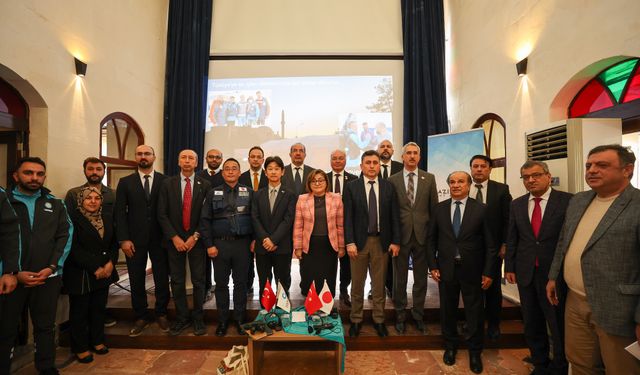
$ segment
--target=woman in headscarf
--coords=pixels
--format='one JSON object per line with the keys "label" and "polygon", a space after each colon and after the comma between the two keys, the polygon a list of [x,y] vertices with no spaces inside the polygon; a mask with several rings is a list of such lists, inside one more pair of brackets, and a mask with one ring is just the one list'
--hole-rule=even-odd
{"label": "woman in headscarf", "polygon": [[84,187],[78,194],[78,200],[77,209],[69,213],[74,226],[72,247],[69,256],[64,265],[63,280],[64,288],[69,295],[70,307],[71,339],[71,349],[80,363],[90,363],[93,359],[92,352],[102,355],[109,353],[104,341],[104,321],[109,288],[110,284],[118,280],[118,276],[115,267],[118,256],[118,250],[111,212],[102,209],[102,195],[99,189],[91,187]]}

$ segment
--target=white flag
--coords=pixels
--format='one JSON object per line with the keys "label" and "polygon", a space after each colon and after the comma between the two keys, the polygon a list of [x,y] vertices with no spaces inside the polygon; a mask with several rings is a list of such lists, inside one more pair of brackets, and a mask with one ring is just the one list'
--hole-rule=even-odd
{"label": "white flag", "polygon": [[334,302],[334,298],[331,293],[329,289],[328,285],[325,278],[323,287],[319,294],[319,297],[322,303],[322,307],[319,309],[322,311],[326,313],[326,314],[330,314],[333,307]]}
{"label": "white flag", "polygon": [[286,293],[280,282],[281,281],[278,281],[277,286],[277,306],[287,312],[291,312],[291,305]]}

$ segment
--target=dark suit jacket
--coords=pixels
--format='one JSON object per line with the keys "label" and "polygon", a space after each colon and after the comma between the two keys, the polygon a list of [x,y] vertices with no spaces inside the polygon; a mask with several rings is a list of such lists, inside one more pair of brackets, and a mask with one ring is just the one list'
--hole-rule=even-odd
{"label": "dark suit jacket", "polygon": [[154,172],[150,200],[147,201],[138,171],[120,179],[116,192],[115,214],[117,241],[131,240],[136,248],[147,248],[159,246],[161,241],[162,233],[157,216],[157,203],[160,189],[167,176],[158,172]]}
{"label": "dark suit jacket", "polygon": [[197,176],[199,176],[205,179],[209,182],[211,188],[213,188],[221,185],[225,182],[222,176],[222,172],[221,170],[217,172],[213,177],[209,174],[207,169],[204,169],[198,172],[197,171]]}
{"label": "dark suit jacket", "polygon": [[[118,274],[115,268],[119,253],[114,231],[112,213],[103,209],[102,216],[104,228],[104,233],[102,237],[91,223],[76,209],[69,212],[74,227],[72,244],[70,253],[64,265],[63,280],[65,291],[70,294],[86,294],[95,290],[108,287],[113,282],[118,281]],[[111,277],[106,279],[97,279],[94,274],[96,270],[110,261],[114,264],[114,268]]]}
{"label": "dark suit jacket", "polygon": [[[453,281],[455,272],[454,256],[457,247],[462,258],[461,270],[457,274],[459,279],[481,283],[481,275],[492,277],[497,261],[497,250],[493,243],[486,217],[487,207],[473,199],[468,199],[463,214],[459,236],[456,238],[453,231],[451,212],[452,198],[437,204],[430,222],[429,239],[429,245],[427,249],[427,258],[430,270],[439,269],[442,281]],[[492,282],[499,282],[497,279]]]}
{"label": "dark suit jacket", "polygon": [[261,189],[253,195],[252,209],[251,213],[256,242],[255,249],[255,254],[268,254],[269,252],[263,247],[262,242],[268,236],[277,247],[276,251],[270,253],[281,254],[292,254],[292,239],[293,225],[295,217],[295,209],[298,196],[294,193],[281,186],[275,201],[272,214],[269,203],[269,189]]}
{"label": "dark suit jacket", "polygon": [[423,245],[427,243],[428,229],[428,225],[431,215],[435,206],[438,202],[438,198],[435,179],[434,175],[417,168],[416,173],[415,184],[417,193],[415,197],[413,207],[407,196],[406,188],[404,180],[404,172],[394,174],[387,179],[394,185],[397,197],[399,209],[402,232],[402,244],[409,244],[411,237],[414,233],[419,244]]}
{"label": "dark suit jacket", "polygon": [[487,195],[485,200],[487,208],[486,216],[489,223],[493,241],[498,248],[507,241],[508,228],[509,222],[509,212],[512,199],[510,194],[508,185],[491,180],[488,180]]}
{"label": "dark suit jacket", "polygon": [[[342,187],[341,185],[341,192],[344,193],[344,189],[346,184],[353,181],[358,179],[358,177],[354,175],[343,170],[344,177],[343,181],[344,183]],[[333,184],[335,180],[334,175],[332,170],[331,172],[327,173],[329,189],[330,192],[333,192]]]}
{"label": "dark suit jacket", "polygon": [[[243,172],[239,178],[238,183],[244,185],[248,187],[253,188],[253,177],[252,172],[250,169],[244,172]],[[265,173],[263,168],[263,170],[261,170],[261,174],[259,182],[259,189],[262,189],[264,187],[268,186],[268,180]]]}
{"label": "dark suit jacket", "polygon": [[192,201],[191,210],[190,227],[188,231],[184,230],[182,222],[182,203],[181,180],[181,174],[167,178],[164,182],[161,188],[158,200],[158,220],[162,228],[164,238],[170,242],[171,238],[177,235],[184,241],[198,229],[202,209],[206,195],[210,188],[209,182],[196,175],[194,181],[192,188]]}
{"label": "dark suit jacket", "polygon": [[287,189],[300,195],[305,193],[306,181],[309,175],[315,168],[305,164],[304,166],[302,178],[302,191],[296,191],[294,180],[293,169],[294,168],[291,164],[285,166],[284,173],[281,182],[283,187]]}
{"label": "dark suit jacket", "polygon": [[544,213],[538,237],[534,236],[528,212],[530,194],[523,195],[512,202],[511,207],[507,245],[507,252],[505,258],[505,272],[515,272],[517,283],[522,286],[526,286],[530,284],[533,278],[535,267],[536,258],[538,259],[539,271],[547,276],[553,258],[569,201],[573,195],[569,193],[558,191],[552,189]]}
{"label": "dark suit jacket", "polygon": [[[359,250],[363,249],[367,240],[368,234],[368,205],[363,178],[360,178],[346,185],[343,196],[344,208],[344,221],[345,245],[356,243],[355,244]],[[395,244],[400,245],[401,241],[401,236],[398,206],[393,185],[387,181],[380,178],[378,178],[379,186],[378,209],[379,217],[380,239],[383,251],[387,251],[390,244]]]}
{"label": "dark suit jacket", "polygon": [[[101,194],[103,195],[103,199],[102,203],[103,211],[107,211],[112,214],[114,209],[116,197],[115,192],[109,187],[103,184],[101,186]],[[81,189],[90,185],[87,183],[73,188],[68,191],[65,197],[65,204],[69,213],[77,208],[77,203],[78,195]]]}
{"label": "dark suit jacket", "polygon": [[[640,322],[640,257],[638,233],[640,233],[640,191],[629,184],[627,188],[616,198],[600,221],[587,243],[581,258],[582,273],[588,302],[595,322],[606,332],[617,336],[635,337],[636,322]],[[563,267],[564,258],[583,215],[596,194],[593,190],[575,194],[570,202],[566,212],[565,219],[549,274],[549,279],[557,280]]]}

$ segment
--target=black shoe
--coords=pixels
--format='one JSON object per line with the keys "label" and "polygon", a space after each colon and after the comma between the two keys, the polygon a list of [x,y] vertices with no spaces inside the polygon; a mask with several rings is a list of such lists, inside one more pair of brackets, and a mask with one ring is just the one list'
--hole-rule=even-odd
{"label": "black shoe", "polygon": [[175,336],[179,335],[187,328],[192,324],[189,320],[179,320],[174,323],[170,329],[169,333],[171,336]]}
{"label": "black shoe", "polygon": [[424,321],[422,320],[416,320],[418,319],[414,320],[414,323],[416,327],[416,330],[422,334],[425,334],[426,331]]}
{"label": "black shoe", "polygon": [[220,322],[217,327],[215,332],[216,336],[221,337],[222,337],[226,336],[228,327],[228,324],[225,322]]}
{"label": "black shoe", "polygon": [[350,297],[347,291],[346,290],[340,292],[339,300],[347,306],[351,307],[351,302]]}
{"label": "black shoe", "polygon": [[373,299],[372,290],[370,290],[367,296],[367,298],[368,300],[372,300]]}
{"label": "black shoe", "polygon": [[195,319],[193,323],[194,329],[194,335],[197,336],[201,336],[206,334],[206,327],[203,320],[201,319]]}
{"label": "black shoe", "polygon": [[469,353],[469,360],[470,368],[472,372],[478,374],[482,373],[483,370],[483,366],[480,353]]}
{"label": "black shoe", "polygon": [[243,336],[247,335],[247,334],[243,328],[242,329],[243,322],[237,322],[236,328],[237,332],[238,335]]}
{"label": "black shoe", "polygon": [[112,317],[108,315],[107,315],[104,320],[104,327],[106,328],[114,326],[117,324],[117,321]]}
{"label": "black shoe", "polygon": [[109,349],[105,346],[103,344],[103,347],[99,349],[98,349],[95,347],[91,350],[98,355],[105,355],[109,353]]}
{"label": "black shoe", "polygon": [[[94,358],[92,354],[90,354],[82,358],[80,358],[76,353],[76,360],[80,363],[87,364],[93,362]],[[48,371],[47,373],[49,373]]]}
{"label": "black shoe", "polygon": [[454,349],[446,349],[443,356],[443,361],[446,365],[451,366],[455,364],[456,360],[456,355],[457,351]]}
{"label": "black shoe", "polygon": [[361,329],[361,323],[351,323],[351,325],[349,329],[349,336],[352,337],[358,337]]}
{"label": "black shoe", "polygon": [[395,323],[395,327],[396,331],[400,334],[404,334],[406,330],[405,322],[400,321]]}
{"label": "black shoe", "polygon": [[496,328],[492,329],[488,329],[487,333],[487,337],[492,341],[494,342],[499,340],[500,336],[500,332],[499,328]]}
{"label": "black shoe", "polygon": [[379,337],[384,337],[388,336],[388,332],[386,327],[384,323],[374,323],[374,327]]}

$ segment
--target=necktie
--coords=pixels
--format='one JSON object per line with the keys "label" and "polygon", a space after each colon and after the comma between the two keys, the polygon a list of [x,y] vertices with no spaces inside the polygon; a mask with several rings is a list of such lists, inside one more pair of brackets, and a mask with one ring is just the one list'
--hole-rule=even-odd
{"label": "necktie", "polygon": [[455,236],[458,237],[460,231],[461,223],[461,211],[460,206],[461,202],[460,201],[456,201],[454,202],[456,206],[454,211],[453,220],[452,224],[454,233]]}
{"label": "necktie", "polygon": [[144,190],[147,201],[148,200],[150,199],[150,183],[149,181],[150,175],[144,175]]}
{"label": "necktie", "polygon": [[[534,197],[534,208],[532,213],[531,222],[532,229],[535,237],[537,238],[540,230],[542,218],[540,201],[543,199],[539,197]],[[538,257],[536,256],[535,263],[536,268],[539,266]]]}
{"label": "necktie", "polygon": [[335,176],[334,193],[341,194],[341,190],[340,181],[339,176],[340,178],[340,174],[336,174]]}
{"label": "necktie", "polygon": [[300,173],[300,167],[296,167],[296,174],[295,172],[294,180],[296,191],[299,195],[302,191],[302,179]]}
{"label": "necktie", "polygon": [[271,189],[270,192],[269,197],[270,211],[273,212],[274,205],[276,200],[277,192],[277,190],[275,189]]}
{"label": "necktie", "polygon": [[368,234],[378,234],[378,218],[377,201],[375,192],[374,187],[375,181],[369,181],[370,186],[368,206],[369,210],[369,217]]}
{"label": "necktie", "polygon": [[414,198],[415,190],[413,177],[416,173],[412,172],[408,174],[407,193],[407,197],[409,200],[412,206],[413,206],[415,197]]}
{"label": "necktie", "polygon": [[192,189],[191,182],[189,178],[185,178],[186,185],[185,186],[183,196],[182,212],[182,216],[183,230],[188,231],[190,227],[191,204],[192,202]]}
{"label": "necktie", "polygon": [[214,176],[216,173],[216,171],[212,170],[210,172],[210,176]]}
{"label": "necktie", "polygon": [[253,187],[254,191],[257,191],[259,187],[258,173],[256,172],[254,172],[253,175]]}
{"label": "necktie", "polygon": [[388,177],[388,166],[384,164],[381,166],[384,168],[383,175],[382,174],[383,178],[383,179],[387,179]]}
{"label": "necktie", "polygon": [[481,184],[475,184],[476,189],[477,187],[476,200],[480,203],[484,203],[483,195],[482,191],[483,185]]}

